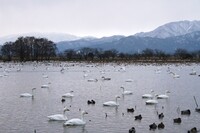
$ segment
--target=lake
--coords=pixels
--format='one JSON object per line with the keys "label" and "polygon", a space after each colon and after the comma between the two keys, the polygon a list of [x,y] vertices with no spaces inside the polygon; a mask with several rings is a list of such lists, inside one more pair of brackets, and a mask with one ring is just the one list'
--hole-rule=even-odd
{"label": "lake", "polygon": [[[199,64],[167,64],[163,65],[151,64],[112,64],[114,63],[102,64],[72,63],[60,62],[44,63],[28,62],[23,64],[17,63],[0,63],[0,132],[5,133],[33,133],[35,129],[37,133],[123,133],[127,133],[130,128],[134,126],[137,133],[185,133],[194,126],[200,129],[200,113],[195,112],[196,105],[192,96],[196,96],[197,102],[200,103],[200,76],[199,78],[200,70]],[[68,119],[76,118],[80,118],[80,110],[84,110],[88,112],[84,118],[87,123],[85,126],[77,127],[63,126],[63,122],[53,121],[49,121],[47,116],[54,114],[62,114],[64,106],[71,110],[66,112]],[[148,99],[142,99],[142,94],[150,93],[153,89],[153,95],[158,94],[165,94],[166,90],[170,91],[168,99],[158,99],[158,105],[146,105],[145,102]],[[107,101],[114,100],[116,95],[120,96],[118,107],[106,107],[102,104]],[[149,130],[149,125],[155,122],[157,125],[162,121],[165,125],[164,129]],[[23,93],[31,93],[31,88],[37,88],[34,92],[34,98],[30,98],[19,97]],[[62,95],[73,90],[74,98],[65,98],[65,102],[61,103]],[[182,110],[191,109],[191,115],[181,115],[177,110],[178,106]],[[119,88],[124,86],[125,90],[133,91],[133,95],[122,95],[122,88]],[[183,123],[179,124],[173,124],[173,118],[181,117]],[[133,117],[140,114],[143,116],[142,121],[135,121]],[[92,99],[96,101],[96,105],[88,105],[87,101]],[[158,119],[157,112],[165,114],[163,120]],[[136,108],[133,113],[128,113],[126,108]],[[88,79],[97,79],[97,82],[88,82]],[[101,76],[111,78],[111,80],[103,80]],[[196,71],[197,75],[190,75],[192,70]],[[41,88],[42,85],[48,85],[50,88]],[[173,73],[179,75],[179,78],[175,78]],[[63,67],[63,72],[60,71]],[[105,114],[107,112],[107,118]]]}

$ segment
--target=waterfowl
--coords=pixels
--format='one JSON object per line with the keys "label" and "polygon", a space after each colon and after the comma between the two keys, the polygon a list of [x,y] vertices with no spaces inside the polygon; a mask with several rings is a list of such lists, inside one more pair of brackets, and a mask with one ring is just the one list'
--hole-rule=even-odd
{"label": "waterfowl", "polygon": [[158,114],[159,119],[163,119],[164,118],[164,114],[163,113],[159,113],[161,114]]}
{"label": "waterfowl", "polygon": [[94,104],[97,103],[93,100],[89,100],[88,99],[87,104]]}
{"label": "waterfowl", "polygon": [[176,118],[172,120],[175,122],[173,123],[177,123],[180,124],[182,122],[181,118]]}
{"label": "waterfowl", "polygon": [[164,129],[165,125],[161,122],[162,123],[158,124],[158,129]]}
{"label": "waterfowl", "polygon": [[102,75],[102,79],[105,80],[111,80],[111,78],[107,78],[103,76]]}
{"label": "waterfowl", "polygon": [[66,93],[61,96],[65,98],[70,98],[74,97],[73,93],[72,95],[73,91],[68,92],[70,93]]}
{"label": "waterfowl", "polygon": [[181,115],[190,115],[191,113],[192,112],[188,109],[189,110],[183,110],[181,111]]}
{"label": "waterfowl", "polygon": [[167,95],[168,91],[166,89],[165,94],[158,95],[157,98],[158,99],[168,99],[170,97]]}
{"label": "waterfowl", "polygon": [[32,97],[33,99],[34,95],[34,90],[36,90],[36,88],[32,88],[32,93],[31,94],[29,93],[24,93],[20,94],[20,97]]}
{"label": "waterfowl", "polygon": [[134,108],[127,108],[127,112],[134,112]]}
{"label": "waterfowl", "polygon": [[131,79],[126,79],[125,82],[133,82],[133,80]]}
{"label": "waterfowl", "polygon": [[192,69],[192,72],[190,72],[190,75],[196,75],[196,71]]}
{"label": "waterfowl", "polygon": [[47,85],[42,85],[41,88],[49,88],[49,86]]}
{"label": "waterfowl", "polygon": [[65,99],[62,98],[61,101],[63,104],[65,101]]}
{"label": "waterfowl", "polygon": [[126,95],[132,95],[134,93],[131,91],[125,91],[125,88],[123,87],[119,87],[123,89],[123,93],[121,94]]}
{"label": "waterfowl", "polygon": [[130,130],[129,128],[129,133],[136,133],[136,131],[134,127],[133,126]]}
{"label": "waterfowl", "polygon": [[191,128],[193,129],[188,130],[188,133],[197,133],[198,132],[196,127]]}
{"label": "waterfowl", "polygon": [[89,79],[86,81],[91,82],[97,82],[99,80],[95,79]]}
{"label": "waterfowl", "polygon": [[[153,97],[153,95],[151,94],[145,94],[141,96],[143,97],[141,98],[148,98],[152,99]],[[153,93],[155,91],[151,90],[151,93]]]}
{"label": "waterfowl", "polygon": [[50,121],[66,121],[68,119],[66,115],[65,114],[66,111],[71,111],[69,109],[65,108],[64,107],[63,114],[58,114],[47,116],[48,117]]}
{"label": "waterfowl", "polygon": [[151,100],[147,100],[145,103],[148,105],[153,105],[158,104],[158,101],[154,99],[149,99]]}
{"label": "waterfowl", "polygon": [[142,119],[142,115],[141,114],[136,116],[135,115],[135,120],[141,120]]}
{"label": "waterfowl", "polygon": [[113,107],[119,106],[118,102],[117,104],[117,99],[121,97],[117,96],[115,97],[115,101],[110,101],[103,103],[104,106],[108,106]]}
{"label": "waterfowl", "polygon": [[89,113],[85,112],[87,111],[82,111],[81,114],[81,119],[77,118],[74,118],[67,121],[62,125],[67,126],[84,126],[86,123],[86,121],[84,121],[84,115]]}
{"label": "waterfowl", "polygon": [[154,123],[150,125],[149,126],[149,130],[155,130],[157,127],[158,126]]}

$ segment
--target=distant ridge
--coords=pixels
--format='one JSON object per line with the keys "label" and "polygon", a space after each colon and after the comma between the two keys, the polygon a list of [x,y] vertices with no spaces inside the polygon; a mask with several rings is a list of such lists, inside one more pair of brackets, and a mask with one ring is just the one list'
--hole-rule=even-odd
{"label": "distant ridge", "polygon": [[186,21],[182,21],[172,22],[168,23],[161,26],[160,26],[154,30],[149,32],[143,32],[135,34],[135,36],[144,37],[162,38],[164,38],[183,35],[193,32],[198,31],[200,31],[200,21],[194,20],[196,21],[190,21],[184,20]]}
{"label": "distant ridge", "polygon": [[13,41],[17,40],[18,37],[22,36],[26,37],[24,36],[32,36],[37,37],[46,38],[54,42],[67,41],[71,41],[75,40],[80,39],[80,37],[76,37],[78,36],[62,33],[42,33],[34,32],[32,33],[28,33],[20,34],[10,35],[2,37],[0,37],[0,45],[4,44],[4,43],[9,41]]}

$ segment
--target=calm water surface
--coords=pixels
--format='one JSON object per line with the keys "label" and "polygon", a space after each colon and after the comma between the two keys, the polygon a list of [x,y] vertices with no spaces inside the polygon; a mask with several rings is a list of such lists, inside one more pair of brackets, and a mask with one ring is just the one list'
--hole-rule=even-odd
{"label": "calm water surface", "polygon": [[[60,64],[52,63],[44,64],[28,63],[22,64],[0,63],[0,133],[33,133],[35,129],[39,133],[123,133],[127,133],[129,129],[133,126],[136,128],[137,133],[183,133],[195,126],[200,130],[200,113],[195,112],[194,110],[196,106],[192,96],[196,96],[198,103],[200,103],[200,77],[198,77],[200,70],[199,64],[181,65],[164,65],[160,66],[154,65],[126,65],[107,64],[101,65],[95,64],[89,65],[85,64],[61,63]],[[48,121],[47,116],[49,115],[62,113],[63,107],[67,106],[71,110],[66,113],[69,119],[74,118],[80,118],[80,113],[79,109],[88,111],[88,115],[85,115],[85,119],[87,123],[85,127],[63,127],[63,122],[52,121]],[[141,96],[146,93],[150,93],[153,89],[155,94],[164,94],[166,90],[170,90],[169,99],[165,100],[159,100],[157,106],[153,106],[145,105],[146,99],[142,99]],[[118,108],[108,107],[103,107],[103,103],[111,100],[115,100],[115,94],[120,96]],[[149,125],[154,122],[157,124],[162,121],[165,125],[165,129],[152,131],[149,130]],[[30,98],[20,98],[20,94],[25,92],[30,93],[32,88],[36,88],[34,99]],[[66,99],[65,103],[61,104],[61,96],[72,90],[74,91],[74,97],[71,99]],[[182,110],[191,109],[191,116],[182,116],[177,113],[177,106]],[[122,92],[121,85],[127,90],[133,91],[133,95],[122,96]],[[179,116],[183,119],[181,124],[174,124],[173,119]],[[143,118],[141,121],[135,121],[133,116],[142,114]],[[165,116],[163,120],[159,120],[157,114],[157,110],[159,113],[163,112]],[[126,109],[131,108],[136,106],[136,109],[134,113],[127,113]],[[87,101],[92,99],[96,101],[96,105],[87,105]],[[169,74],[169,70],[181,76],[179,78],[173,78],[172,74]],[[104,81],[100,78],[103,76],[111,78],[111,81]],[[193,68],[197,73],[197,75],[189,75]],[[88,82],[87,79],[92,79],[98,79],[98,82]],[[49,88],[42,88],[40,87],[45,84],[49,85]],[[59,72],[63,66],[65,68],[64,73]],[[124,82],[128,79],[132,79],[132,82]],[[88,76],[84,78],[84,71]],[[48,78],[44,78],[43,75],[48,75]],[[107,112],[108,118],[104,117]],[[20,67],[22,71],[17,71]],[[122,68],[125,68],[125,72]]]}

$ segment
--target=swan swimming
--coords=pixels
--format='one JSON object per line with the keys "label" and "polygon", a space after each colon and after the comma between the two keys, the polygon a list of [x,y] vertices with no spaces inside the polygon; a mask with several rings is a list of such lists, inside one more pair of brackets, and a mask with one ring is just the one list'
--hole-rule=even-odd
{"label": "swan swimming", "polygon": [[74,118],[67,121],[62,125],[66,126],[83,126],[87,123],[84,121],[84,115],[89,113],[85,112],[87,111],[82,111],[81,114],[81,119],[78,118]]}
{"label": "swan swimming", "polygon": [[[158,104],[158,101],[155,99],[149,99],[151,100],[147,100],[145,103],[148,105],[153,105]],[[156,94],[154,98],[158,96]]]}
{"label": "swan swimming", "polygon": [[102,79],[105,80],[111,80],[111,78],[107,78],[103,76],[102,75]]}
{"label": "swan swimming", "polygon": [[154,99],[150,99],[152,100],[148,100],[147,99],[146,104],[151,105],[158,104],[158,101]]}
{"label": "swan swimming", "polygon": [[73,93],[72,95],[73,91],[68,92],[70,93],[66,93],[61,96],[65,98],[70,98],[74,97]]}
{"label": "swan swimming", "polygon": [[[142,98],[151,98],[152,100],[153,96],[152,94],[144,94],[143,96],[142,94]],[[155,92],[152,90],[151,90],[151,93]]]}
{"label": "swan swimming", "polygon": [[49,88],[49,86],[47,85],[42,85],[41,88]]}
{"label": "swan swimming", "polygon": [[97,82],[99,80],[95,79],[88,79],[88,82]]}
{"label": "swan swimming", "polygon": [[196,75],[196,71],[192,69],[192,73],[191,71],[190,75]]}
{"label": "swan swimming", "polygon": [[173,75],[173,78],[180,78],[180,75],[177,74],[173,72],[169,72]]}
{"label": "swan swimming", "polygon": [[126,79],[125,82],[133,82],[133,80],[131,79]]}
{"label": "swan swimming", "polygon": [[71,111],[69,109],[65,108],[64,107],[63,114],[58,114],[47,116],[48,117],[50,121],[64,121],[68,120],[67,116],[65,114],[66,111]]}
{"label": "swan swimming", "polygon": [[117,99],[121,97],[119,96],[114,97],[116,98],[115,101],[110,101],[103,103],[104,106],[108,106],[113,107],[119,106],[118,102],[117,104]]}
{"label": "swan swimming", "polygon": [[20,97],[34,97],[33,93],[36,88],[32,88],[32,93],[31,94],[29,93],[24,93],[20,94]]}
{"label": "swan swimming", "polygon": [[119,87],[123,89],[123,93],[121,94],[126,95],[132,95],[134,93],[131,91],[125,91],[125,88],[123,87]]}
{"label": "swan swimming", "polygon": [[165,94],[158,95],[157,98],[158,99],[168,99],[170,97],[166,94],[170,92],[168,91],[166,91]]}

